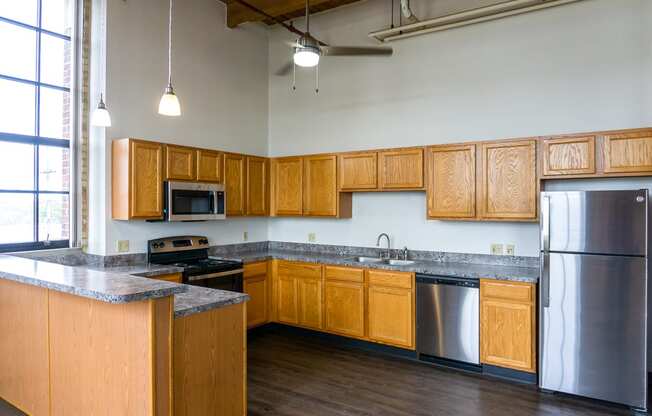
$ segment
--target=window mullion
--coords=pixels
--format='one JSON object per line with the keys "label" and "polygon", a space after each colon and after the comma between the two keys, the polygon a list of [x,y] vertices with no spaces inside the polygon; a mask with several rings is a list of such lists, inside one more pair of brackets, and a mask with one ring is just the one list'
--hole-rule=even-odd
{"label": "window mullion", "polygon": [[[42,26],[42,0],[38,0],[37,9],[37,25],[39,29],[37,32],[36,65],[36,83],[36,121],[36,136],[40,138],[40,122],[41,78],[41,56],[42,34],[41,30]],[[35,144],[34,147],[34,187],[35,191],[34,198],[34,241],[39,242],[39,222],[40,224],[39,212],[39,145]]]}

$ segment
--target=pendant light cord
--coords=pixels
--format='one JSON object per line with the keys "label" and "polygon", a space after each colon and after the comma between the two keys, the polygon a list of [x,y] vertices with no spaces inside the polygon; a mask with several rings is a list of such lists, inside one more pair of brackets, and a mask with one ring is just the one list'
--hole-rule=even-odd
{"label": "pendant light cord", "polygon": [[306,0],[306,32],[309,33],[310,29],[310,21],[309,4],[309,0]]}
{"label": "pendant light cord", "polygon": [[171,78],[172,72],[172,66],[171,62],[172,54],[172,18],[173,4],[173,0],[170,0],[169,7],[169,31],[168,54],[168,66],[169,82],[169,86],[173,85],[172,84]]}

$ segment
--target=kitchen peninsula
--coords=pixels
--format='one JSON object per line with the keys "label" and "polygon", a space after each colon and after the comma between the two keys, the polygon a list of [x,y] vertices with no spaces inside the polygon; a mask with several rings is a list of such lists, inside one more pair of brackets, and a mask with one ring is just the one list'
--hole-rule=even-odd
{"label": "kitchen peninsula", "polygon": [[[12,256],[0,256],[0,330],[3,335],[0,345],[0,397],[27,413],[34,415],[109,414],[149,415],[154,414],[205,414],[244,415],[245,404],[246,338],[245,328],[247,295],[193,287],[150,278],[175,272],[174,268],[153,266],[123,267],[120,271],[98,270],[83,266],[74,267]],[[193,393],[192,383],[202,382],[202,394]]]}

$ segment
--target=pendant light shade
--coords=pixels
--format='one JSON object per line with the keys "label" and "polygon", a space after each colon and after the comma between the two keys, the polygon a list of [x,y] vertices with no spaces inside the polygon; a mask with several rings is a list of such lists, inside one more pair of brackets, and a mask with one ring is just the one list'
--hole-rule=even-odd
{"label": "pendant light shade", "polygon": [[103,100],[102,94],[100,96],[100,100],[97,107],[94,111],[91,118],[91,125],[99,127],[111,127],[111,118],[107,108]]}
{"label": "pendant light shade", "polygon": [[171,66],[172,52],[172,4],[173,0],[170,0],[169,13],[169,24],[168,61],[168,84],[160,101],[158,110],[159,114],[169,116],[180,116],[181,114],[180,103],[174,91],[172,84],[172,70]]}

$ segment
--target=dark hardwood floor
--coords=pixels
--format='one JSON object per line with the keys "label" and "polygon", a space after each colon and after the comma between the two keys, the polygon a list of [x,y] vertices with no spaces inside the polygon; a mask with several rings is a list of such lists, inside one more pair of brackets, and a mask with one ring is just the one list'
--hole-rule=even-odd
{"label": "dark hardwood floor", "polygon": [[285,331],[274,330],[257,333],[250,337],[248,355],[248,416],[273,415],[303,416],[370,415],[430,416],[437,415],[474,416],[478,415],[497,416],[527,416],[532,415],[567,416],[586,416],[631,415],[628,409],[564,395],[539,393],[534,386],[523,385],[478,375],[440,368],[370,352],[336,346],[321,339]]}

